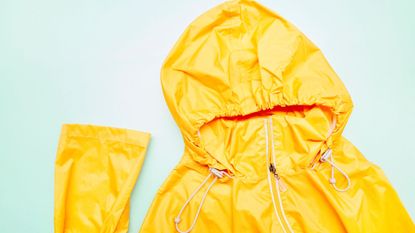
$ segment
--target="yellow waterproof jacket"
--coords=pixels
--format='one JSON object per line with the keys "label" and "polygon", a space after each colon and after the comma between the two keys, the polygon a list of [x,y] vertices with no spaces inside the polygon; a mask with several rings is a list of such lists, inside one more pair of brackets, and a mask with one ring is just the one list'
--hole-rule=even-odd
{"label": "yellow waterproof jacket", "polygon": [[172,114],[180,129],[185,143],[185,149],[181,160],[158,191],[141,228],[141,233],[198,232],[214,233],[227,232],[329,232],[365,232],[410,233],[415,232],[415,227],[393,188],[380,168],[367,160],[342,134],[343,130],[352,111],[353,104],[348,92],[319,49],[293,25],[275,13],[255,2],[241,0],[223,3],[202,15],[189,25],[164,62],[161,72],[161,80],[166,101]]}

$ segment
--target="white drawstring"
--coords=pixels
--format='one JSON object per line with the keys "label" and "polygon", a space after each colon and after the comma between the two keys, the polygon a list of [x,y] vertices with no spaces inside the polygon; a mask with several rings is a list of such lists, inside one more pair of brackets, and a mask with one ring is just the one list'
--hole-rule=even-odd
{"label": "white drawstring", "polygon": [[[277,192],[279,203],[282,214],[283,217],[286,224],[287,225],[290,232],[293,233],[293,231],[289,222],[287,218],[284,210],[280,193],[280,176],[276,177],[276,181],[275,184]],[[276,157],[274,149],[273,129],[272,118],[272,117],[269,118],[270,129],[271,133],[270,132],[271,138],[271,152],[273,161],[273,165],[275,169],[276,167]]]}
{"label": "white drawstring", "polygon": [[[327,149],[321,157],[320,160],[322,162],[326,162],[330,164],[331,166],[331,177],[329,180],[330,184],[332,185],[334,189],[340,192],[344,192],[350,189],[351,183],[349,176],[341,169],[335,164],[334,159],[332,155],[332,149],[330,148],[328,149]],[[346,188],[342,189],[338,188],[336,184],[336,180],[334,174],[334,169],[336,169],[345,177],[347,181],[347,185]]]}
{"label": "white drawstring", "polygon": [[[204,180],[189,197],[184,204],[176,218],[174,219],[175,225],[177,232],[182,233],[187,233],[191,232],[195,225],[200,213],[202,206],[209,191],[212,187],[214,183],[219,179],[217,178],[223,178],[225,174],[228,178],[233,178],[227,172],[218,170],[219,169],[213,168],[209,168],[210,173],[208,174]],[[183,231],[179,228],[179,224],[181,221],[180,215],[181,217],[182,213],[186,207],[189,203],[209,179],[213,174],[215,176],[212,182],[210,183],[202,197],[199,206],[192,223],[190,227],[187,230]]]}

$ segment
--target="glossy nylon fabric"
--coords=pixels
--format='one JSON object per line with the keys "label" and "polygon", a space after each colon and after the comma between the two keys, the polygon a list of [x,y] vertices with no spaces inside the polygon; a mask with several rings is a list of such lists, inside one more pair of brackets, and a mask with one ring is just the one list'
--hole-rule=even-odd
{"label": "glossy nylon fabric", "polygon": [[55,167],[55,212],[54,221],[55,233],[73,233],[77,232],[100,233],[124,233],[128,231],[130,206],[129,205],[130,195],[142,166],[145,157],[146,149],[150,139],[150,134],[131,130],[89,125],[68,124],[63,126],[59,142]]}
{"label": "glossy nylon fabric", "polygon": [[[311,41],[294,26],[280,16],[255,2],[242,0],[226,2],[206,12],[190,24],[173,48],[164,63],[161,72],[161,80],[166,102],[183,135],[185,146],[182,158],[159,190],[148,212],[140,232],[176,232],[175,219],[179,218],[178,229],[184,232],[366,232],[415,232],[414,225],[393,188],[380,168],[367,160],[342,134],[353,107],[351,99],[346,89],[321,52]],[[331,164],[318,160],[328,148],[332,148],[335,164],[345,172],[351,181],[350,189],[345,192],[337,192],[329,181],[331,174]],[[269,178],[269,169],[274,154],[279,178],[280,198],[276,188],[276,175]],[[208,177],[209,168],[216,168],[233,176],[221,178],[214,182],[214,176]],[[336,169],[334,174],[339,188],[347,187],[346,178]],[[198,190],[207,176],[209,180]],[[195,219],[194,228],[187,230]],[[187,200],[189,204],[180,212]],[[200,213],[195,217],[201,204]]]}

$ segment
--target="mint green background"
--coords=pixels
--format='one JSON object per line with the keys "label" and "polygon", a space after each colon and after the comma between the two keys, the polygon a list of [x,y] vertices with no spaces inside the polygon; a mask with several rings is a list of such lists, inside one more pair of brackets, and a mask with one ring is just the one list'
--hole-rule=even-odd
{"label": "mint green background", "polygon": [[[153,137],[141,175],[132,196],[130,232],[137,232],[156,191],[179,159],[183,150],[183,143],[178,130],[164,102],[159,80],[159,70],[162,62],[175,41],[189,23],[197,16],[220,1],[142,1],[74,0],[70,1],[48,0],[1,0],[0,5],[0,232],[53,232],[53,186],[54,162],[61,123],[87,123],[120,127],[152,132]],[[331,1],[270,0],[262,2],[295,24],[320,47],[351,93],[356,106],[344,134],[365,154],[368,159],[381,166],[395,187],[411,215],[415,217],[415,155],[414,151],[415,79],[415,18],[414,14],[415,4],[413,0]]]}

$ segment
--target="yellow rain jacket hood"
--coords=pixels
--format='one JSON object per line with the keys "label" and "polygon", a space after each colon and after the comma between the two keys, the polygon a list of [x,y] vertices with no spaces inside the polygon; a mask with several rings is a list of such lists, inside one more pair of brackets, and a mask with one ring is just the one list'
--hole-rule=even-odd
{"label": "yellow rain jacket hood", "polygon": [[366,232],[415,232],[414,225],[391,185],[379,167],[366,160],[358,150],[341,135],[354,106],[348,92],[319,49],[294,26],[275,13],[255,2],[239,0],[224,3],[206,12],[189,25],[164,62],[161,72],[161,80],[167,104],[182,133],[186,146],[181,160],[158,191],[141,228],[141,232]]}

